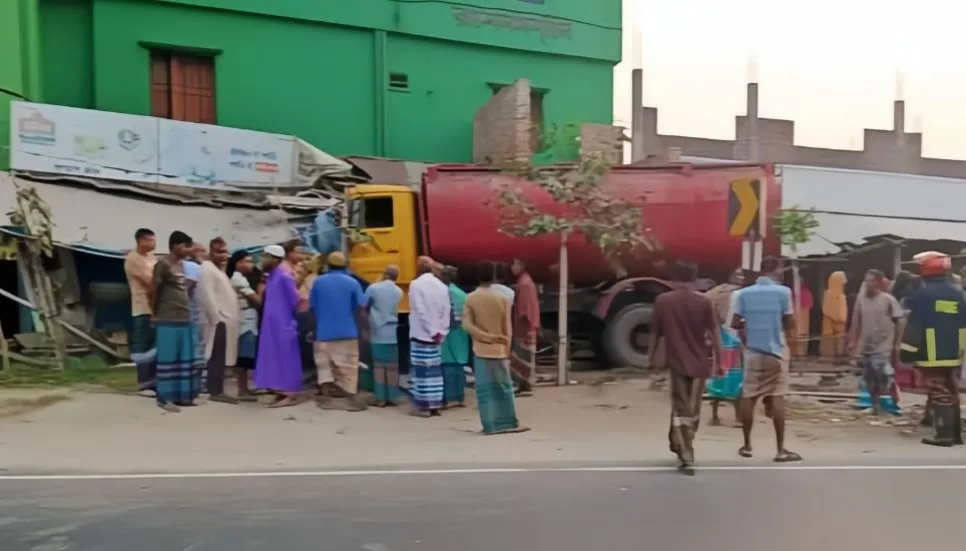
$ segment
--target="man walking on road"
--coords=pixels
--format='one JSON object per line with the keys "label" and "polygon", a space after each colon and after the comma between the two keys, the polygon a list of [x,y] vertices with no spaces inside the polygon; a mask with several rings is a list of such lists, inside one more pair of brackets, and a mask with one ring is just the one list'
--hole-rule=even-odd
{"label": "man walking on road", "polygon": [[124,267],[131,293],[132,313],[132,329],[130,339],[130,347],[131,357],[137,367],[138,391],[146,396],[154,396],[156,380],[155,341],[155,330],[152,318],[154,311],[154,294],[155,284],[153,278],[154,268],[157,261],[154,252],[156,245],[155,233],[151,229],[140,228],[135,233],[136,248],[128,253],[125,258]]}
{"label": "man walking on road", "polygon": [[[884,274],[878,270],[869,270],[866,275],[862,291],[857,297],[851,330],[848,337],[847,348],[851,355],[857,353],[865,382],[872,401],[872,410],[877,416],[880,410],[880,398],[894,390],[894,366],[898,361],[898,346],[901,339],[900,330],[903,311],[897,300],[883,289]],[[898,402],[897,392],[893,397]]]}
{"label": "man walking on road", "polygon": [[[315,320],[315,361],[322,392],[318,405],[327,409],[344,409],[348,411],[362,411],[367,408],[357,397],[359,374],[359,335],[365,337],[369,329],[368,315],[366,311],[367,302],[360,284],[346,272],[346,256],[337,250],[326,257],[327,271],[314,280],[309,297],[309,304]],[[338,407],[338,400],[346,400],[344,407]]]}
{"label": "man walking on road", "polygon": [[421,417],[438,416],[443,404],[444,381],[441,366],[441,346],[449,331],[450,323],[450,301],[448,288],[433,272],[438,267],[433,259],[423,256],[418,259],[418,269],[421,275],[411,282],[409,290],[410,316],[410,391],[413,414]]}
{"label": "man walking on road", "polygon": [[671,408],[671,418],[669,432],[669,449],[678,456],[680,462],[679,469],[686,474],[693,474],[694,456],[693,441],[699,425],[701,404],[706,380],[713,375],[714,365],[713,358],[721,356],[721,346],[720,331],[711,301],[693,288],[697,274],[695,264],[680,262],[674,268],[674,289],[658,296],[655,303],[651,325],[650,361],[653,366],[659,339],[663,339],[667,366],[670,374]]}
{"label": "man walking on road", "polygon": [[773,421],[777,445],[776,462],[801,461],[801,456],[785,448],[785,409],[784,398],[788,391],[789,363],[789,352],[785,337],[786,331],[793,334],[794,319],[791,304],[791,290],[781,284],[783,272],[780,260],[768,256],[761,263],[762,274],[753,285],[742,290],[737,299],[735,312],[731,324],[734,329],[745,329],[745,370],[740,407],[744,442],[738,453],[741,457],[752,458],[751,433],[754,421],[754,409],[759,397],[764,400],[766,409]]}

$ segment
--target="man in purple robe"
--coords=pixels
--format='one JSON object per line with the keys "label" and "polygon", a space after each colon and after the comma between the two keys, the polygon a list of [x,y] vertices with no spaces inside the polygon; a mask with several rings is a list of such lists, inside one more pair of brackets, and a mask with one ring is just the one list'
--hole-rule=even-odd
{"label": "man in purple robe", "polygon": [[285,256],[285,250],[279,245],[270,245],[263,250],[262,263],[267,276],[263,305],[263,318],[261,323],[255,372],[255,383],[257,387],[275,392],[276,400],[268,407],[285,407],[297,404],[302,384],[302,373],[296,314],[300,298],[293,276],[281,264]]}

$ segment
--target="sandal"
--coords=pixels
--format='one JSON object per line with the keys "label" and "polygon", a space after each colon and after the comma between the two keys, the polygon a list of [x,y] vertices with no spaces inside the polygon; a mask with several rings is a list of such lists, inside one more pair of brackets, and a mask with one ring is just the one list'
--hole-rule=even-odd
{"label": "sandal", "polygon": [[747,458],[751,458],[753,457],[753,453],[751,449],[743,446],[738,450],[738,454],[740,457]]}
{"label": "sandal", "polygon": [[266,406],[266,407],[271,408],[278,408],[295,406],[299,404],[299,401],[294,397],[287,396]]}
{"label": "sandal", "polygon": [[803,458],[797,453],[786,450],[782,450],[774,459],[774,462],[779,463],[786,463],[802,461]]}

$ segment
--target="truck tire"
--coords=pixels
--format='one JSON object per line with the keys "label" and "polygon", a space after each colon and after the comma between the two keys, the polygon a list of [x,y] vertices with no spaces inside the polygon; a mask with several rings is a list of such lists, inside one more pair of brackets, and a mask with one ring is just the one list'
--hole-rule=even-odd
{"label": "truck tire", "polygon": [[625,307],[609,318],[606,323],[603,336],[603,345],[609,359],[616,367],[632,367],[645,370],[648,366],[648,347],[650,335],[650,322],[653,312],[653,305],[637,303]]}

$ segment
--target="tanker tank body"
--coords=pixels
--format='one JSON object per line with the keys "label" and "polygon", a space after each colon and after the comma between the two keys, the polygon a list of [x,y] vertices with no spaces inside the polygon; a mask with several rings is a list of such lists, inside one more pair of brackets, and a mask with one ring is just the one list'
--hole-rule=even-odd
{"label": "tanker tank body", "polygon": [[[577,235],[568,244],[571,291],[568,312],[572,338],[589,340],[595,347],[598,359],[608,359],[612,364],[646,367],[649,322],[655,297],[670,288],[666,278],[666,266],[677,259],[697,262],[702,277],[721,279],[741,265],[742,238],[728,234],[731,183],[745,178],[763,182],[767,217],[771,217],[781,206],[781,189],[772,164],[694,164],[686,163],[660,166],[625,166],[613,168],[602,184],[623,199],[640,206],[649,233],[659,246],[658,250],[641,252],[626,260],[627,276],[619,280],[598,249]],[[423,246],[436,260],[459,267],[465,279],[471,279],[480,260],[508,262],[523,259],[535,281],[540,285],[543,328],[556,328],[558,290],[556,267],[559,251],[559,236],[531,238],[514,237],[502,232],[493,185],[510,176],[476,166],[442,165],[427,170],[421,192],[421,222]],[[521,180],[514,182],[540,210],[561,213],[560,206],[535,185]],[[781,249],[776,237],[768,236],[763,246],[764,254],[778,254]]]}

